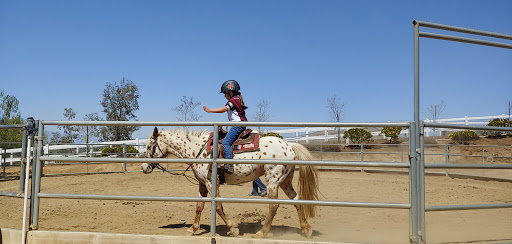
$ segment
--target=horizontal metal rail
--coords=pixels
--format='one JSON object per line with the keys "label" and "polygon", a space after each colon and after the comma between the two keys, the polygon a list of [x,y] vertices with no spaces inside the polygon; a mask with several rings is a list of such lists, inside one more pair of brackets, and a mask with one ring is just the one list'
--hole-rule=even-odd
{"label": "horizontal metal rail", "polygon": [[[4,191],[0,191],[0,196],[7,196],[11,197],[24,198],[25,194],[23,193],[19,193]],[[30,198],[30,195],[27,197]]]}
{"label": "horizontal metal rail", "polygon": [[424,153],[425,156],[443,156],[447,155],[449,156],[466,157],[480,157],[478,158],[487,157],[492,157],[496,159],[497,158],[510,158],[512,157],[502,156],[492,156],[487,154],[485,155],[472,155],[458,154],[454,154],[436,153]]}
{"label": "horizontal metal rail", "polygon": [[[216,162],[223,164],[267,164],[290,165],[305,165],[328,166],[347,166],[380,167],[403,168],[410,168],[410,163],[386,162],[362,162],[332,161],[314,161],[292,160],[267,160],[245,159],[217,159]],[[101,162],[124,163],[187,163],[208,164],[212,162],[212,159],[191,159],[147,158],[91,158],[65,157],[45,156],[41,156],[39,160],[44,161],[76,162]]]}
{"label": "horizontal metal rail", "polygon": [[419,32],[419,36],[421,37],[435,39],[451,41],[454,41],[466,43],[483,45],[488,46],[512,49],[512,44],[501,43],[475,39],[469,38],[459,37],[446,35],[430,33],[426,32]]}
{"label": "horizontal metal rail", "polygon": [[485,126],[465,125],[461,125],[444,123],[426,122],[422,123],[425,127],[442,128],[466,129],[475,130],[479,130],[500,131],[508,131],[512,132],[512,127],[507,127],[489,126]]}
{"label": "horizontal metal rail", "polygon": [[321,122],[313,123],[291,122],[185,122],[155,122],[133,121],[47,121],[41,120],[42,125],[78,125],[101,126],[212,126],[216,125],[221,126],[251,126],[266,127],[264,126],[273,127],[408,127],[411,125],[408,123],[319,123]]}
{"label": "horizontal metal rail", "polygon": [[107,200],[119,200],[142,201],[162,201],[185,202],[210,202],[214,199],[216,202],[235,203],[251,203],[268,204],[309,205],[327,206],[350,207],[384,208],[407,209],[411,208],[411,204],[393,203],[381,203],[359,202],[349,202],[327,201],[302,200],[282,199],[260,199],[238,198],[223,198],[219,197],[215,199],[211,197],[182,197],[160,196],[140,196],[118,195],[99,195],[77,194],[66,194],[44,193],[39,193],[38,196],[42,198],[78,199]]}
{"label": "horizontal metal rail", "polygon": [[[512,157],[502,156],[493,156],[488,154],[484,155],[474,155],[456,154],[448,154],[450,156],[465,157],[471,158],[472,157],[476,157],[480,158],[485,157],[483,158],[491,157],[495,159],[500,158],[512,158]],[[436,154],[432,153],[426,153],[423,155],[430,156],[441,156],[448,155],[446,154],[441,154],[443,153]]]}
{"label": "horizontal metal rail", "polygon": [[27,127],[27,124],[11,124],[7,125],[0,125],[0,130],[5,129],[18,129],[22,128]]}
{"label": "horizontal metal rail", "polygon": [[450,148],[461,147],[472,147],[483,148],[481,147],[490,148],[511,148],[512,146],[508,146],[492,145],[471,145],[453,144],[425,144],[425,147],[442,147],[449,146]]}
{"label": "horizontal metal rail", "polygon": [[490,32],[478,30],[466,28],[451,26],[428,22],[423,21],[414,20],[413,25],[417,24],[424,27],[431,28],[440,29],[444,30],[457,32],[471,34],[490,37],[497,38],[512,40],[512,35],[502,34],[500,33]]}
{"label": "horizontal metal rail", "polygon": [[[103,174],[121,173],[125,173],[125,171],[104,171],[100,172],[90,172],[72,173],[66,173],[48,174],[44,173],[43,176],[60,176],[77,175],[86,175]],[[142,171],[137,171],[140,172]]]}
{"label": "horizontal metal rail", "polygon": [[433,206],[428,206],[424,209],[427,211],[442,211],[463,210],[467,210],[482,209],[486,209],[507,208],[512,208],[512,203],[499,203],[495,204],[483,204],[463,205],[453,205]]}
{"label": "horizontal metal rail", "polygon": [[512,169],[512,164],[507,165],[495,164],[467,164],[439,163],[425,163],[425,168],[450,168],[477,169]]}

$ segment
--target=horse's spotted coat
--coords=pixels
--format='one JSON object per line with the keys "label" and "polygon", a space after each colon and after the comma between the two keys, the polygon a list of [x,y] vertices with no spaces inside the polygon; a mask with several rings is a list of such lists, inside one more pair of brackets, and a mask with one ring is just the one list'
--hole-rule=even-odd
{"label": "horse's spotted coat", "polygon": [[[252,181],[264,175],[268,182],[267,189],[269,198],[277,198],[278,191],[278,187],[281,187],[287,196],[292,199],[297,199],[297,194],[292,185],[295,165],[255,164],[234,164],[234,174],[225,174],[226,184],[238,184]],[[189,132],[181,130],[175,131],[159,131],[155,128],[153,135],[148,139],[147,146],[147,157],[162,158],[170,154],[184,158],[195,158],[197,154],[208,139],[209,135],[208,131],[198,132]],[[294,149],[293,145],[279,138],[273,137],[262,137],[260,140],[260,151],[242,153],[238,154],[234,154],[234,159],[266,159],[297,160],[297,155]],[[192,164],[191,168],[196,178],[200,182],[199,191],[199,197],[206,197],[209,192],[211,194],[213,185],[209,178],[208,180],[209,164]],[[277,204],[270,204],[270,210],[266,219],[268,220],[258,234],[265,236],[269,233],[271,223],[278,206]],[[217,203],[217,212],[225,222],[232,235],[238,235],[238,230],[223,212],[222,203]],[[196,217],[193,225],[190,227],[189,232],[195,233],[199,227],[199,221],[201,213],[204,207],[204,202],[198,202],[196,209]],[[312,232],[306,218],[302,217],[299,210],[299,217],[303,231],[309,238]],[[202,153],[198,158],[206,158],[210,156],[206,153]],[[159,150],[150,150],[156,148],[154,143],[158,143]],[[220,196],[219,189],[219,185],[217,185],[217,196]]]}

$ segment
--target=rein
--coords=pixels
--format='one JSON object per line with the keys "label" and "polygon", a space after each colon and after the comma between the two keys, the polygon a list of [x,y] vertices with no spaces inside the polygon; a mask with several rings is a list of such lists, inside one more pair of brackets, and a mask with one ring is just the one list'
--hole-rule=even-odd
{"label": "rein", "polygon": [[[190,177],[185,174],[191,167],[193,164],[194,163],[189,164],[187,168],[183,171],[178,173],[176,173],[166,169],[158,163],[156,163],[155,168],[162,170],[164,172],[169,173],[169,174],[178,176],[181,175],[185,176],[186,179],[190,182],[194,184],[196,184],[189,179],[192,179],[198,183],[200,182],[197,179]],[[199,157],[206,147],[208,142],[213,136],[214,135],[210,135],[209,137],[203,145],[201,149],[195,157],[196,159],[199,158]],[[158,143],[155,143],[155,145],[152,150],[151,157],[152,159],[157,147],[160,151],[160,153],[164,154],[163,153]],[[156,137],[155,140],[156,142]]]}

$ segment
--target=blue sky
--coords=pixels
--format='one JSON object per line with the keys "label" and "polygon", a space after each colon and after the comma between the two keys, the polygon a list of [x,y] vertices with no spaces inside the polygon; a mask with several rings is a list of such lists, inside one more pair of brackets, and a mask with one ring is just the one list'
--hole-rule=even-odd
{"label": "blue sky", "polygon": [[[80,121],[87,113],[102,111],[100,103],[106,82],[119,82],[124,77],[138,85],[141,96],[136,114],[141,121],[175,121],[177,114],[171,109],[179,104],[182,96],[191,97],[209,107],[219,107],[225,104],[225,98],[218,93],[223,80],[234,79],[239,81],[244,99],[249,107],[247,111],[249,121],[254,115],[257,102],[263,98],[271,103],[269,110],[270,121],[329,122],[327,99],[336,94],[344,104],[344,122],[413,121],[413,19],[512,35],[512,1],[210,1],[0,1],[0,90],[19,99],[21,116],[47,120],[62,120],[65,107],[73,107]],[[494,115],[507,113],[507,101],[512,100],[512,50],[429,39],[420,39],[421,109],[445,100],[446,106],[441,118]],[[207,114],[197,107],[203,121],[226,121],[226,114]],[[508,43],[512,41],[471,36],[469,37]],[[448,34],[442,31],[421,27],[421,31]],[[134,135],[141,137],[147,133],[143,130]],[[469,35],[449,33],[460,36]]]}

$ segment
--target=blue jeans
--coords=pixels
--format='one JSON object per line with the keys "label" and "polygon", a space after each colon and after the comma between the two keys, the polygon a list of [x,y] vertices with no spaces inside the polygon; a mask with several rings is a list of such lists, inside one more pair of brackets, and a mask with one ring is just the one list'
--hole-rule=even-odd
{"label": "blue jeans", "polygon": [[[253,181],[253,189],[251,194],[254,195],[259,195],[257,194],[260,192],[268,191],[267,190],[267,189],[263,182],[262,182],[260,178],[259,178]],[[260,190],[258,193],[258,191],[258,187]]]}
{"label": "blue jeans", "polygon": [[238,137],[245,129],[245,127],[244,127],[235,126],[231,127],[224,139],[222,143],[225,155],[225,159],[232,159],[233,157],[231,146]]}

